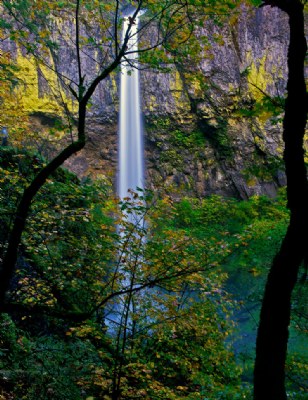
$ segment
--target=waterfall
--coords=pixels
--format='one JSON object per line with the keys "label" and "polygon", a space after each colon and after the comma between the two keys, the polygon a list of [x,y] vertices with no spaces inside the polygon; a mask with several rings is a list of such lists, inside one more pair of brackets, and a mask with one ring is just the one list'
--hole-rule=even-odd
{"label": "waterfall", "polygon": [[[136,190],[137,187],[143,189],[144,172],[143,145],[141,116],[140,105],[140,95],[139,70],[133,67],[137,67],[138,60],[137,53],[133,53],[126,56],[126,60],[122,63],[121,70],[120,95],[119,142],[119,159],[118,182],[118,194],[121,200],[128,196],[128,189]],[[137,34],[138,28],[138,17],[136,17],[129,33],[130,38],[127,46],[129,51],[136,51],[138,47],[138,38]],[[123,34],[123,40],[128,28],[130,15],[124,19]]]}
{"label": "waterfall", "polygon": [[[129,196],[134,204],[134,197],[129,194],[128,190],[131,189],[135,192],[137,188],[144,189],[144,169],[143,144],[143,133],[141,119],[139,73],[138,68],[138,60],[137,53],[131,53],[126,56],[121,65],[120,94],[120,100],[118,166],[118,196],[122,200]],[[119,304],[111,304],[105,308],[105,323],[113,334],[119,329],[126,330],[131,322],[130,316],[124,324],[123,317],[131,311],[131,304],[126,302],[126,295],[118,296]],[[115,271],[121,274],[123,278],[118,278],[118,283],[124,288],[137,288],[130,274],[126,269],[126,264],[133,263],[138,263],[138,257],[129,251],[129,243],[119,255],[120,259]],[[136,17],[130,29],[127,47],[128,52],[133,52],[138,50],[138,17]],[[131,213],[129,214],[124,214],[125,222],[131,223],[137,228],[143,228],[144,223],[143,216],[137,214]],[[124,18],[122,40],[124,40],[127,31],[132,17],[128,15]],[[138,229],[129,237],[138,240],[142,243],[142,238],[138,233]],[[127,239],[125,235],[121,230],[122,226],[118,227],[120,234],[120,238],[125,242]]]}

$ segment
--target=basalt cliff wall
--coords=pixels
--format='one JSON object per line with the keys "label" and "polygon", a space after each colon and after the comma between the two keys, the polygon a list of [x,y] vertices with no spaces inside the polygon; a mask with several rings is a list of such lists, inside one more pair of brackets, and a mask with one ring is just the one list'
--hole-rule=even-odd
{"label": "basalt cliff wall", "polygon": [[[257,194],[275,195],[278,187],[286,184],[281,158],[283,150],[281,118],[285,93],[287,70],[287,52],[289,36],[287,16],[276,9],[265,7],[259,9],[243,8],[242,12],[220,28],[209,22],[198,34],[209,39],[209,46],[198,62],[187,60],[174,65],[169,72],[159,72],[151,70],[140,71],[146,166],[146,186],[153,188],[164,185],[201,197],[213,193],[244,198]],[[118,125],[120,72],[112,74],[99,86],[94,94],[89,111],[87,129],[88,139],[85,149],[69,160],[65,165],[80,176],[107,174],[116,180],[117,168],[117,137]],[[25,78],[28,84],[24,91],[26,106],[34,117],[34,129],[38,130],[45,126],[52,126],[56,108],[47,100],[51,90],[48,83],[48,71],[34,66],[23,51],[11,48],[20,65],[28,71]],[[63,47],[55,60],[59,73],[72,73],[76,68],[74,58],[69,49]],[[95,68],[85,57],[83,61],[88,75],[95,74]],[[214,43],[213,36],[220,39]],[[272,108],[277,115],[272,117]]]}

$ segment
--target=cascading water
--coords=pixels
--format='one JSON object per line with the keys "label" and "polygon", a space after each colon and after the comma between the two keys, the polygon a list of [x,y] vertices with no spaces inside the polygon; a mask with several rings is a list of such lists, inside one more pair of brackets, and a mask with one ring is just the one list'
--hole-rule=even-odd
{"label": "cascading water", "polygon": [[[128,190],[131,189],[135,191],[137,187],[143,189],[144,171],[143,146],[141,115],[140,106],[140,96],[139,71],[137,68],[138,58],[136,53],[138,46],[138,18],[137,16],[131,25],[129,34],[130,38],[127,45],[128,51],[133,53],[128,54],[121,68],[120,97],[119,151],[119,161],[118,194],[121,200],[128,196]],[[123,32],[123,39],[129,27],[132,16],[127,16],[124,21]]]}
{"label": "cascading water", "polygon": [[[135,197],[129,193],[129,189],[134,191],[144,188],[144,176],[143,133],[141,119],[139,76],[137,50],[138,50],[138,16],[132,21],[133,15],[129,15],[124,18],[122,39],[123,41],[128,31],[129,39],[127,45],[127,49],[128,53],[121,66],[120,97],[119,133],[118,182],[118,195],[121,201],[129,196],[132,206],[135,201]],[[118,273],[123,278],[118,278],[118,282],[121,286],[123,290],[136,288],[139,284],[135,285],[129,265],[134,265],[139,267],[139,257],[129,251],[130,247],[129,240],[135,240],[142,245],[142,236],[138,234],[138,229],[143,227],[144,223],[143,216],[136,213],[125,213],[123,224],[119,226],[120,237],[122,242],[119,255],[119,261],[117,265],[115,273]],[[119,334],[127,330],[131,321],[129,315],[131,308],[130,300],[129,302],[124,294],[123,296],[118,296],[118,303],[105,308],[105,323],[109,327],[110,331]],[[131,230],[132,235],[125,232],[125,227],[127,222]],[[134,228],[130,227],[131,222]]]}

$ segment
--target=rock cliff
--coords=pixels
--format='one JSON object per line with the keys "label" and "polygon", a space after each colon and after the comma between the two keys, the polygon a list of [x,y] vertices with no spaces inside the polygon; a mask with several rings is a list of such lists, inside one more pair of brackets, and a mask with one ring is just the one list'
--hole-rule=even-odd
{"label": "rock cliff", "polygon": [[210,37],[214,34],[221,34],[221,41],[211,47],[199,65],[179,65],[172,74],[155,76],[150,73],[145,73],[143,85],[144,110],[145,114],[148,169],[148,178],[151,183],[161,180],[191,189],[201,196],[211,193],[217,193],[246,198],[254,194],[274,195],[278,186],[286,184],[281,159],[283,146],[280,123],[273,125],[268,113],[260,105],[264,102],[264,98],[283,98],[286,82],[286,58],[288,42],[288,27],[286,17],[277,10],[264,8],[256,10],[245,10],[227,26],[220,29],[210,24],[200,32],[201,36]]}
{"label": "rock cliff", "polygon": [[[278,10],[265,7],[261,9],[251,9],[243,7],[242,12],[220,28],[209,21],[197,34],[202,38],[208,38],[208,45],[199,61],[185,60],[177,64],[168,72],[145,70],[140,72],[144,121],[147,186],[153,188],[159,185],[168,185],[198,196],[215,193],[242,198],[261,193],[274,196],[278,187],[286,183],[281,158],[283,152],[281,117],[286,80],[286,61],[288,42],[288,24],[286,16]],[[117,128],[119,105],[119,72],[110,75],[98,88],[94,95],[88,119],[88,141],[85,149],[65,164],[80,176],[92,174],[110,174],[116,177],[117,161]],[[53,106],[43,105],[43,100],[50,89],[44,79],[49,72],[27,64],[29,85],[24,94],[28,102],[27,107],[36,118],[38,129],[48,122],[48,114]],[[70,52],[64,45],[54,62],[61,73],[70,73],[74,66]],[[27,56],[13,49],[21,65],[28,62]],[[85,58],[84,62],[90,75],[92,67]],[[38,90],[33,92],[34,80]],[[67,34],[72,27],[66,26]],[[274,109],[274,118],[269,112]]]}

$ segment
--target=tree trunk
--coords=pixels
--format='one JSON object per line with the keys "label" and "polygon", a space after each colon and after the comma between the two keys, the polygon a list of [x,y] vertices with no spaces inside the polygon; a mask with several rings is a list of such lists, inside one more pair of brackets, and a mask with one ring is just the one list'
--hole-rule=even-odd
{"label": "tree trunk", "polygon": [[283,128],[283,138],[285,143],[284,158],[287,180],[287,192],[288,204],[291,214],[288,230],[278,253],[274,259],[267,281],[261,310],[256,347],[256,354],[254,374],[254,400],[287,400],[285,385],[285,364],[287,353],[288,329],[290,321],[291,303],[291,295],[297,280],[299,268],[307,254],[308,244],[306,231],[308,226],[308,195],[307,174],[304,159],[303,141],[307,117],[307,98],[304,74],[304,63],[307,47],[304,31],[303,5],[300,0],[278,0],[274,1],[265,1],[264,5],[277,6],[289,15],[290,39],[288,54],[288,72],[287,95]]}

